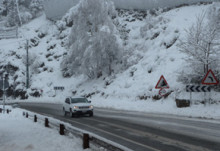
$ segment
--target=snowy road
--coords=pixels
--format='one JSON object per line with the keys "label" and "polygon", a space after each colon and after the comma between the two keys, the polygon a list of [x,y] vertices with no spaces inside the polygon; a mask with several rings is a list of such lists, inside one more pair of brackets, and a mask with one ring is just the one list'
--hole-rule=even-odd
{"label": "snowy road", "polygon": [[20,106],[25,109],[56,118],[69,123],[76,127],[90,131],[96,134],[118,143],[131,149],[137,151],[156,151],[160,150],[167,151],[195,150],[201,151],[216,150],[220,150],[220,121],[212,120],[197,119],[191,118],[174,116],[154,114],[135,112],[129,112],[113,110],[107,109],[95,108],[94,117],[84,117],[76,118],[66,117],[62,116],[62,109],[61,105],[57,104],[49,104],[21,103]]}

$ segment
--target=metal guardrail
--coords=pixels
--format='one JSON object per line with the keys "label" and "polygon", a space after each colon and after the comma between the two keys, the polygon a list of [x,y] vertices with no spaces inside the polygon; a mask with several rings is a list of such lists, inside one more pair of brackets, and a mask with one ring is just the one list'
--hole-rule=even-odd
{"label": "metal guardrail", "polygon": [[[92,146],[98,147],[102,147],[106,149],[108,150],[106,151],[119,151],[130,150],[123,146],[116,144],[118,145],[115,145],[116,143],[109,141],[108,142],[101,137],[94,136],[91,134],[83,132],[79,130],[75,129],[71,126],[68,125],[63,122],[56,122],[51,119],[51,118],[40,115],[40,116],[36,114],[30,114],[27,112],[23,112],[23,116],[27,117],[25,118],[30,118],[35,122],[39,121],[44,123],[45,127],[48,127],[53,128],[59,130],[60,135],[71,134],[82,139],[83,141],[83,145],[82,143],[83,149],[89,148],[91,142]],[[49,120],[50,118],[50,122]]]}

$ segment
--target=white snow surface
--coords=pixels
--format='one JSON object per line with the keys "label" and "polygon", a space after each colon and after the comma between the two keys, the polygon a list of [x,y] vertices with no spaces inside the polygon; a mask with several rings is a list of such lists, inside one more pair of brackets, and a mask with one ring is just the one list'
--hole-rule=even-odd
{"label": "white snow surface", "polygon": [[[11,113],[9,114],[0,114],[0,122],[1,120],[0,127],[0,150],[3,151],[62,151],[72,151],[70,150],[79,151],[83,151],[82,146],[82,140],[73,136],[61,136],[57,130],[49,128],[45,128],[43,124],[38,123],[34,123],[33,121],[22,116],[22,110],[18,109],[13,109]],[[86,151],[91,151],[91,149],[86,149]]]}
{"label": "white snow surface", "polygon": [[[68,50],[61,45],[65,38],[61,40],[59,32],[57,28],[52,22],[48,21],[44,15],[21,27],[19,31],[21,37],[17,39],[0,40],[0,54],[1,58],[0,62],[5,63],[9,62],[20,67],[20,71],[17,72],[19,80],[25,82],[25,66],[22,62],[22,59],[18,59],[15,55],[9,55],[14,52],[21,57],[26,52],[24,49],[25,39],[36,37],[39,31],[43,31],[47,33],[45,37],[39,40],[39,46],[30,48],[29,53],[35,53],[39,62],[45,62],[45,67],[39,69],[39,73],[32,74],[31,79],[31,89],[42,89],[44,94],[39,98],[30,97],[25,101],[57,103],[62,103],[67,96],[73,96],[72,92],[76,91],[76,96],[82,96],[91,93],[95,93],[90,98],[93,104],[98,107],[113,108],[123,110],[128,110],[146,112],[181,115],[186,116],[213,118],[220,119],[220,115],[219,104],[199,105],[193,105],[188,108],[177,108],[175,102],[175,97],[184,98],[189,99],[189,93],[184,92],[185,86],[177,81],[177,77],[181,70],[187,64],[184,59],[184,54],[180,53],[179,48],[176,46],[179,40],[185,36],[185,30],[196,22],[196,17],[205,11],[207,11],[212,4],[206,5],[195,5],[176,8],[160,14],[151,21],[154,25],[152,29],[148,31],[145,35],[141,36],[140,28],[144,26],[150,19],[130,21],[132,18],[132,13],[126,13],[118,18],[120,23],[125,26],[128,31],[129,29],[127,44],[124,50],[133,50],[129,59],[130,63],[134,62],[136,63],[125,71],[119,73],[112,77],[102,77],[91,81],[84,76],[63,78],[60,68],[60,64],[62,60],[63,54]],[[159,90],[154,88],[161,75],[163,74],[173,92],[168,98],[157,101],[152,100],[152,96],[157,95]],[[204,99],[204,93],[193,94],[194,100],[200,100]],[[174,45],[168,48],[165,47],[164,43],[169,44],[175,38],[179,39]],[[65,86],[64,91],[54,91],[54,86]],[[212,99],[218,100],[219,96],[218,92],[212,92]],[[140,96],[149,96],[148,100],[140,100]],[[69,28],[61,33],[68,36]],[[56,44],[56,47],[48,51],[47,48]],[[21,101],[8,98],[7,102]],[[160,33],[158,37],[151,39],[155,33]],[[105,82],[109,82],[111,84],[106,86]],[[177,90],[182,92],[177,96]],[[47,58],[46,54],[53,54]],[[130,76],[132,71],[134,71],[134,75]],[[219,2],[213,5],[219,5]],[[12,80],[8,82],[14,82]]]}

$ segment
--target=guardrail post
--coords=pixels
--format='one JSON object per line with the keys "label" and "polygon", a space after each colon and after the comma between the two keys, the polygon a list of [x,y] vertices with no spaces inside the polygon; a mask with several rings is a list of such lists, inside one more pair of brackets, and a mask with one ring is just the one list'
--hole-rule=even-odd
{"label": "guardrail post", "polygon": [[85,149],[89,148],[89,134],[85,134],[84,132],[83,137],[83,149]]}
{"label": "guardrail post", "polygon": [[49,127],[49,122],[48,118],[45,118],[45,127]]}
{"label": "guardrail post", "polygon": [[37,122],[37,115],[34,115],[34,122]]}
{"label": "guardrail post", "polygon": [[60,124],[60,135],[64,135],[64,131],[65,127],[63,124]]}
{"label": "guardrail post", "polygon": [[28,118],[28,112],[26,112],[26,118]]}
{"label": "guardrail post", "polygon": [[0,113],[2,113],[2,108],[0,108]]}

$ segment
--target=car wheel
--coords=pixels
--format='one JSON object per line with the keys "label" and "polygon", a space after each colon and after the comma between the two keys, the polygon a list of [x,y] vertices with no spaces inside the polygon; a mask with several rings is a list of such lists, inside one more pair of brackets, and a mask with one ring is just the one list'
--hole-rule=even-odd
{"label": "car wheel", "polygon": [[92,117],[93,116],[93,112],[89,113],[89,116]]}
{"label": "car wheel", "polygon": [[63,108],[63,115],[66,116],[67,112],[66,113],[65,108]]}

